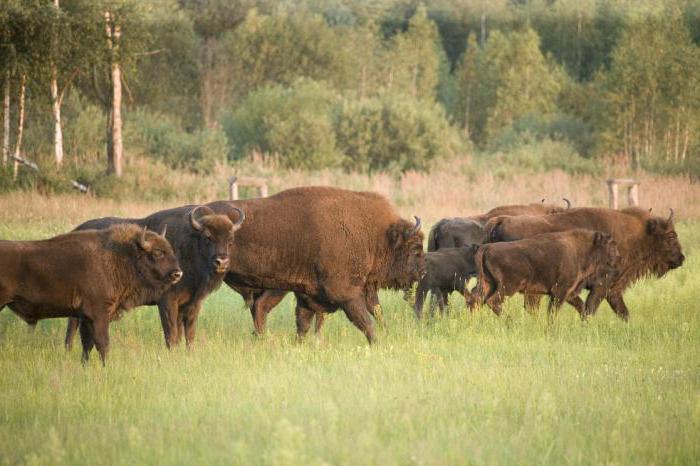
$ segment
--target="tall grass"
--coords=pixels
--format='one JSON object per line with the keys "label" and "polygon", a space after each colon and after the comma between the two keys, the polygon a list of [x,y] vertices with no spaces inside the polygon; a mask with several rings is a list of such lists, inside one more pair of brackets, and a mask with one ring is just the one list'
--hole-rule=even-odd
{"label": "tall grass", "polygon": [[[0,315],[0,464],[255,464],[278,465],[313,464],[697,464],[700,459],[700,295],[697,279],[700,269],[700,223],[691,220],[677,227],[688,258],[685,266],[662,279],[639,282],[625,295],[632,313],[630,324],[621,322],[605,304],[589,322],[581,322],[570,307],[565,307],[550,326],[542,309],[533,316],[523,312],[520,298],[509,300],[500,319],[486,309],[469,315],[460,296],[452,295],[450,315],[418,323],[398,292],[381,292],[380,299],[387,319],[378,344],[372,348],[340,312],[330,317],[321,338],[311,336],[299,345],[294,338],[293,299],[287,298],[270,317],[268,335],[254,338],[250,316],[239,296],[224,287],[207,300],[200,319],[195,351],[165,349],[154,308],[136,309],[111,326],[112,344],[107,367],[102,369],[95,354],[86,368],[80,364],[78,348],[67,355],[62,346],[63,320],[42,321],[34,332],[7,310]],[[142,215],[155,204],[124,205],[108,201],[14,195],[0,199],[0,239],[47,237],[88,217],[110,214]],[[431,197],[419,210],[438,209],[441,201]]]}

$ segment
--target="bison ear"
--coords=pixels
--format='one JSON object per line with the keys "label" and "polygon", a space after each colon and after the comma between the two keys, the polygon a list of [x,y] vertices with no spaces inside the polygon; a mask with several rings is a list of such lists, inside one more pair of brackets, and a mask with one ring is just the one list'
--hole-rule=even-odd
{"label": "bison ear", "polygon": [[652,235],[656,235],[663,234],[664,230],[664,226],[659,219],[649,219],[646,223],[647,234]]}
{"label": "bison ear", "polygon": [[612,239],[611,235],[602,232],[596,231],[594,234],[594,245],[604,245],[609,243]]}

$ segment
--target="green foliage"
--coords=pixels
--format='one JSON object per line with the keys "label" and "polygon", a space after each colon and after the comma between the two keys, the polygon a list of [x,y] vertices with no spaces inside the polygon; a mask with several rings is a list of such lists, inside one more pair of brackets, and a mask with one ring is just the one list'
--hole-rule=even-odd
{"label": "green foliage", "polygon": [[336,121],[337,146],[346,155],[343,164],[347,169],[362,171],[393,170],[427,170],[435,159],[452,155],[460,148],[459,137],[455,129],[448,124],[443,109],[436,103],[389,94],[384,96],[356,101],[346,101],[338,113]]}
{"label": "green foliage", "polygon": [[231,155],[236,160],[247,156],[253,151],[276,156],[283,167],[320,168],[337,165],[339,158],[335,145],[335,138],[331,116],[331,109],[339,99],[333,91],[323,84],[307,80],[298,80],[289,89],[279,85],[264,88],[250,94],[224,121],[224,128],[233,148]]}
{"label": "green foliage", "polygon": [[125,127],[125,141],[136,150],[141,152],[174,168],[186,169],[199,173],[211,173],[217,165],[225,162],[227,149],[227,140],[222,131],[214,129],[202,129],[191,132],[186,132],[171,118],[166,115],[150,113],[142,110],[138,110],[127,116]]}

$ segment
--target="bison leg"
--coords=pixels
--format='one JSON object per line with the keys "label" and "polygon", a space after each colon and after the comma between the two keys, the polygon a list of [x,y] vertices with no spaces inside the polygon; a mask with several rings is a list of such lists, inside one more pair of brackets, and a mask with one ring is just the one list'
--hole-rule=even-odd
{"label": "bison leg", "polygon": [[64,342],[66,350],[69,351],[72,349],[72,346],[75,335],[77,332],[80,324],[80,320],[76,318],[69,318],[67,324],[65,338]]}
{"label": "bison leg", "polygon": [[82,346],[82,352],[81,361],[85,364],[89,359],[89,355],[91,351],[94,346],[94,340],[93,323],[88,319],[84,318],[80,320],[79,327]]}
{"label": "bison leg", "polygon": [[197,302],[189,305],[183,310],[182,315],[183,332],[185,337],[187,347],[190,349],[193,348],[196,331],[196,327],[197,319],[202,307],[202,300],[198,300]]}
{"label": "bison leg", "polygon": [[311,326],[311,324],[315,314],[315,312],[307,307],[298,300],[297,305],[295,310],[297,331],[297,337],[299,341],[303,340]]}
{"label": "bison leg", "polygon": [[586,318],[583,300],[577,295],[573,295],[575,296],[568,297],[566,301],[575,308],[583,320]]}
{"label": "bison leg", "polygon": [[424,302],[428,292],[422,285],[419,285],[416,291],[415,301],[414,306],[414,311],[416,318],[420,320],[422,318],[423,308]]}
{"label": "bison leg", "polygon": [[500,291],[496,291],[486,298],[485,302],[492,310],[497,316],[500,316],[502,312],[503,295]]}
{"label": "bison leg", "polygon": [[167,348],[171,349],[179,343],[180,335],[178,316],[179,308],[175,295],[171,294],[167,294],[158,304],[159,313],[165,341]]}
{"label": "bison leg", "polygon": [[314,332],[316,335],[320,335],[325,319],[326,313],[321,311],[317,311],[316,313],[315,311],[315,321]]}
{"label": "bison leg", "polygon": [[92,327],[95,346],[99,354],[103,367],[105,364],[107,355],[109,348],[109,317],[108,319],[109,312],[105,315],[94,319]]}
{"label": "bison leg", "polygon": [[274,307],[278,305],[282,301],[286,294],[286,291],[278,290],[265,290],[262,294],[255,299],[251,310],[253,317],[256,334],[263,335],[265,331],[266,321],[268,315]]}
{"label": "bison leg", "polygon": [[342,307],[349,320],[359,329],[363,332],[370,344],[375,342],[374,326],[366,305],[366,299],[362,298],[358,298],[345,302]]}
{"label": "bison leg", "polygon": [[585,308],[582,313],[582,318],[584,318],[595,313],[597,310],[600,304],[605,297],[607,290],[605,287],[598,286],[594,286],[590,291],[585,303]]}
{"label": "bison leg", "polygon": [[616,314],[625,321],[629,321],[629,312],[627,307],[624,301],[621,293],[615,292],[608,295],[606,299]]}

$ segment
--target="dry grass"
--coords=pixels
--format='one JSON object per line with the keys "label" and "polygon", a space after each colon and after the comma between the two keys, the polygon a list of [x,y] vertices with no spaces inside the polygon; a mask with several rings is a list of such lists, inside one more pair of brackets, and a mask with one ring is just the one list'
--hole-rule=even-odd
{"label": "dry grass", "polygon": [[[466,215],[485,211],[495,206],[504,204],[536,202],[543,198],[553,203],[561,202],[562,197],[568,197],[575,206],[606,206],[607,202],[606,174],[599,177],[584,175],[574,176],[561,171],[518,175],[505,178],[486,173],[474,175],[476,171],[469,160],[460,160],[430,173],[409,172],[397,179],[385,173],[371,175],[349,174],[334,170],[325,170],[311,173],[264,166],[247,166],[245,171],[237,170],[241,174],[261,176],[267,179],[271,193],[292,187],[308,185],[330,185],[359,190],[370,190],[382,193],[395,202],[404,216],[420,215],[427,224],[444,217]],[[53,224],[60,215],[59,225],[67,228],[88,219],[107,215],[128,216],[141,216],[153,211],[180,204],[204,202],[225,197],[227,192],[227,178],[236,170],[220,169],[212,176],[179,175],[178,180],[168,180],[182,186],[176,198],[165,202],[141,201],[120,201],[76,195],[58,195],[49,197],[30,193],[13,193],[0,196],[0,222],[19,223],[36,222],[51,219]],[[641,181],[640,200],[642,206],[653,208],[656,212],[664,213],[673,206],[679,219],[700,218],[700,184],[685,176],[654,176],[642,174],[635,177]],[[253,192],[242,189],[242,195],[252,196]],[[147,175],[139,184],[146,184]],[[138,198],[138,190],[132,196]]]}

